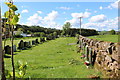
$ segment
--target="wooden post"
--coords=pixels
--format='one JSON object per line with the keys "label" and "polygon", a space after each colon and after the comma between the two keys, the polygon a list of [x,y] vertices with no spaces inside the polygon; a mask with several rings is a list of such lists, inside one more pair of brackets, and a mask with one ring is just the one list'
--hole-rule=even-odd
{"label": "wooden post", "polygon": [[86,49],[86,53],[87,55],[86,56],[88,62],[89,60],[89,49],[87,45]]}
{"label": "wooden post", "polygon": [[[1,6],[0,8],[0,75],[3,75],[2,74],[2,54],[3,56],[2,49],[2,26],[1,19],[2,21],[1,14]],[[0,77],[1,78],[3,76]],[[0,79],[0,80],[1,80],[2,79]]]}
{"label": "wooden post", "polygon": [[4,56],[2,46],[2,24],[1,11],[1,6],[0,9],[0,70],[1,80],[6,80],[5,75],[4,62]]}
{"label": "wooden post", "polygon": [[91,65],[92,63],[92,48],[89,48],[89,61]]}

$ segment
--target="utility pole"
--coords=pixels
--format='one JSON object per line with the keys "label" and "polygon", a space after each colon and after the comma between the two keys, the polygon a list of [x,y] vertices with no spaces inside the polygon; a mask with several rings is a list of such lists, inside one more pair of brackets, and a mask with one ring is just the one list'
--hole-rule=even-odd
{"label": "utility pole", "polygon": [[[81,34],[81,19],[84,17],[78,17],[80,20],[80,36]],[[81,46],[82,42],[80,41],[79,42],[81,50],[82,48],[82,44]],[[79,38],[80,38],[80,37],[79,36]]]}
{"label": "utility pole", "polygon": [[79,17],[80,21],[80,36],[81,34],[81,19],[84,17]]}

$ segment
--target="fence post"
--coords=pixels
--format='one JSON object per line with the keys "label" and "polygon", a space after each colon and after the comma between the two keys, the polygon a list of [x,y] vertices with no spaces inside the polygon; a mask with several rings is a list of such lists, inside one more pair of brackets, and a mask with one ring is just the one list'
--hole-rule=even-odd
{"label": "fence post", "polygon": [[92,63],[92,48],[89,48],[89,61],[91,65]]}
{"label": "fence post", "polygon": [[89,49],[87,44],[86,49],[86,56],[88,62],[89,60]]}

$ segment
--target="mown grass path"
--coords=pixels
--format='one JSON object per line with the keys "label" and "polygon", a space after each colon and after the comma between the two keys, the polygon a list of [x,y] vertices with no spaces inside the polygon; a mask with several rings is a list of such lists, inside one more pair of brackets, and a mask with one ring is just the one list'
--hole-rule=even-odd
{"label": "mown grass path", "polygon": [[[30,75],[31,78],[87,78],[89,75],[100,74],[97,72],[93,69],[87,69],[85,65],[84,64],[84,60],[83,62],[80,58],[80,54],[78,53],[76,53],[76,46],[75,44],[71,45],[67,45],[70,43],[74,43],[76,42],[75,38],[57,38],[59,39],[49,41],[42,44],[40,44],[28,50],[24,50],[20,52],[16,52],[15,59],[15,64],[18,60],[25,61],[29,64],[28,65],[27,74],[25,76],[27,79]],[[6,65],[6,69],[12,70],[11,69],[10,58],[6,58],[5,61]],[[72,62],[71,60],[75,60],[75,63],[74,61]]]}

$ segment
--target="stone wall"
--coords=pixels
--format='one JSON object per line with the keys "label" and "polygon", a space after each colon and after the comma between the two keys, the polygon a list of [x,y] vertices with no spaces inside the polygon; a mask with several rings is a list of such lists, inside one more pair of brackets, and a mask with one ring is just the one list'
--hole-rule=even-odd
{"label": "stone wall", "polygon": [[120,45],[117,43],[108,42],[102,41],[98,41],[94,39],[90,39],[82,36],[80,36],[77,43],[79,44],[79,47],[82,51],[83,52],[86,54],[86,58],[91,64],[91,65],[95,66],[93,65],[97,65],[97,67],[95,68],[101,69],[102,73],[103,71],[105,75],[110,77],[111,78],[119,78],[120,76]]}

